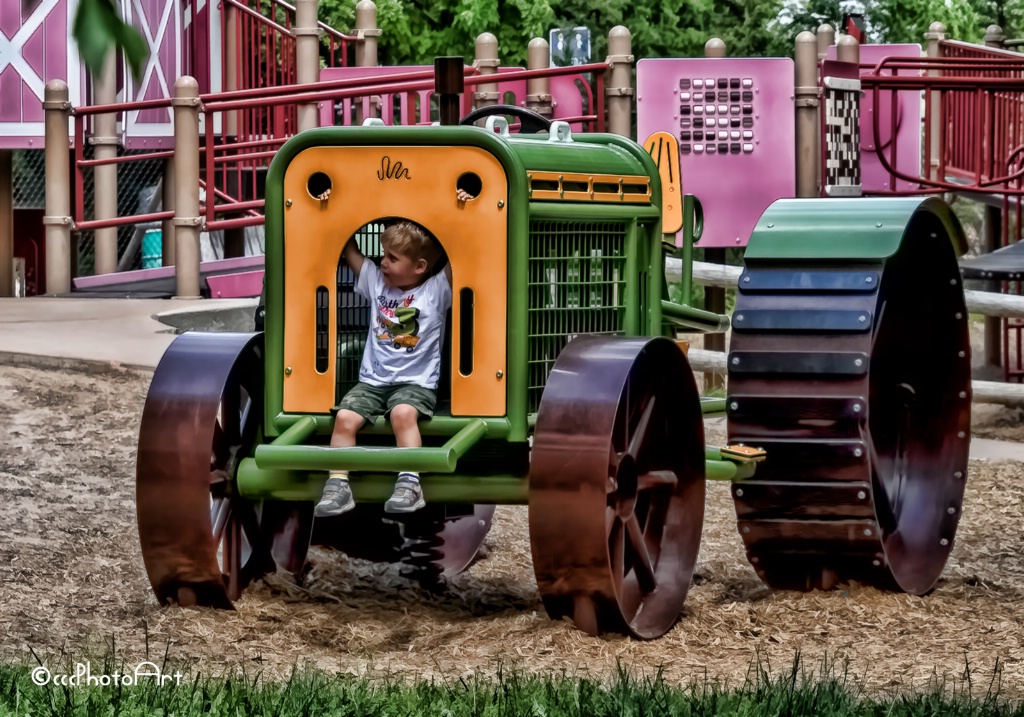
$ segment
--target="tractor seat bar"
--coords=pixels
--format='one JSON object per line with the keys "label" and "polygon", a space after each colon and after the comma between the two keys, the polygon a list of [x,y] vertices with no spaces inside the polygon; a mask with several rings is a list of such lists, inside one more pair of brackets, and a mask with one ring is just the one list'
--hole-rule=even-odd
{"label": "tractor seat bar", "polygon": [[730,327],[730,317],[664,300],[661,303],[663,317],[679,325],[706,333],[720,333],[728,331]]}
{"label": "tractor seat bar", "polygon": [[396,472],[401,470],[436,473],[454,473],[460,458],[487,434],[487,423],[480,418],[470,421],[441,447],[420,448],[334,447],[294,445],[295,438],[305,433],[307,437],[312,430],[305,421],[297,422],[272,444],[257,447],[254,456],[257,467],[261,469],[308,470],[339,470]]}

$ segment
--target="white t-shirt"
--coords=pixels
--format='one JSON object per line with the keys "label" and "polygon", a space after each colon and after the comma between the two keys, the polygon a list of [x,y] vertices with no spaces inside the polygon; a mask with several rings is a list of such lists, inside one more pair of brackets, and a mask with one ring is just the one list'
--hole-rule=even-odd
{"label": "white t-shirt", "polygon": [[387,287],[377,266],[369,259],[364,259],[353,291],[371,302],[371,321],[359,373],[359,381],[378,386],[400,383],[411,383],[430,389],[436,389],[440,373],[440,355],[444,340],[446,316],[452,300],[451,286],[444,271],[439,272],[419,286],[407,291]]}

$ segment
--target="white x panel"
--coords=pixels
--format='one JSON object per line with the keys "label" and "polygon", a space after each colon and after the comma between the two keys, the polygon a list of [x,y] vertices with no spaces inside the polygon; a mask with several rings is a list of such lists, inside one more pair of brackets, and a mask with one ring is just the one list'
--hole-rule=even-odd
{"label": "white x panel", "polygon": [[[143,100],[154,86],[156,90],[149,99],[171,97],[174,81],[180,74],[182,63],[182,15],[180,0],[164,0],[159,12],[159,18],[154,31],[152,18],[146,16],[141,0],[129,0],[125,9],[125,17],[142,35],[150,51],[140,80],[137,84],[132,77],[130,71],[126,71],[126,100],[130,102]],[[154,147],[166,144],[173,138],[173,111],[169,108],[145,111],[145,117],[140,117],[140,111],[128,111],[124,128],[127,141],[134,140],[131,144],[139,145],[139,140],[143,138],[150,140],[140,145]],[[173,67],[164,66],[160,51],[168,46],[173,49]]]}
{"label": "white x panel", "polygon": [[[22,98],[21,87],[16,98],[5,98],[5,102],[18,102],[23,116],[31,103],[38,103],[33,114],[40,115],[46,81],[61,79],[68,83],[70,102],[74,105],[81,104],[82,69],[76,45],[70,37],[70,31],[77,6],[77,0],[43,0],[10,39],[0,32],[0,74],[12,67],[34,96]],[[40,29],[45,21],[55,13],[59,13],[63,16],[68,33],[66,48],[66,61],[63,67],[54,67],[51,62],[46,62],[47,76],[41,77],[24,56],[25,45]],[[0,149],[43,148],[44,121],[25,121],[21,122],[0,122]],[[52,33],[43,39],[49,44],[56,40]],[[42,52],[50,59],[49,48],[43,47]],[[16,6],[20,12],[21,3]],[[72,128],[69,122],[69,135]]]}

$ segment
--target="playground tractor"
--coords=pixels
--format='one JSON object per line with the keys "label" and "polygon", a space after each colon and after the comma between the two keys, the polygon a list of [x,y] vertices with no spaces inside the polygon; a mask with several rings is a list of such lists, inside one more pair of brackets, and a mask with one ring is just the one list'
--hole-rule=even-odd
{"label": "playground tractor", "polygon": [[[951,550],[964,490],[971,404],[966,310],[955,257],[966,248],[961,226],[943,201],[922,198],[780,200],[768,208],[751,236],[733,318],[727,399],[702,400],[676,332],[724,331],[729,318],[665,300],[664,242],[682,225],[685,260],[699,235],[698,202],[682,198],[675,143],[645,148],[619,135],[571,133],[567,124],[527,116],[542,132],[509,134],[506,118],[495,115],[480,126],[322,128],[301,133],[283,146],[269,170],[266,200],[265,326],[255,334],[186,332],[174,341],[156,369],[142,418],[137,470],[137,510],[144,563],[159,602],[229,608],[249,583],[276,569],[301,576],[310,543],[333,546],[356,558],[402,563],[407,576],[432,586],[470,566],[486,536],[496,504],[526,504],[536,581],[547,612],[591,634],[613,631],[644,639],[661,636],[678,620],[691,581],[701,536],[706,479],[731,480],[741,537],[756,573],[772,587],[808,591],[851,579],[918,594],[931,590]],[[330,448],[331,408],[355,382],[370,318],[368,303],[353,293],[354,277],[341,260],[342,248],[353,236],[368,258],[380,257],[379,234],[394,217],[414,220],[437,236],[452,266],[453,298],[436,417],[421,423],[424,447],[399,449],[383,419],[361,430],[356,448]],[[428,507],[396,523],[381,510],[399,470],[420,470]],[[350,469],[356,510],[314,523],[313,511],[329,469]],[[727,411],[730,448],[704,447],[703,414]],[[456,187],[476,197],[460,204]]]}

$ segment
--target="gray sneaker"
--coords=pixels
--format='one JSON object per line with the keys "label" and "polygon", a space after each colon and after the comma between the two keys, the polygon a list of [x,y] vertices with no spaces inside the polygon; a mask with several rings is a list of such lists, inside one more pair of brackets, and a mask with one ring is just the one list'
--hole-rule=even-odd
{"label": "gray sneaker", "polygon": [[330,517],[339,515],[354,508],[355,504],[348,480],[341,478],[328,478],[320,502],[316,505],[314,513],[315,517]]}
{"label": "gray sneaker", "polygon": [[416,481],[399,478],[396,483],[394,491],[390,499],[386,502],[384,510],[388,513],[411,513],[425,506],[421,485]]}

